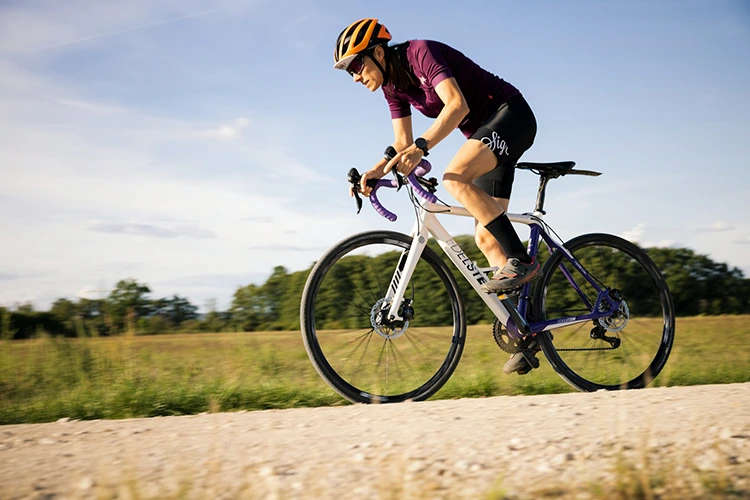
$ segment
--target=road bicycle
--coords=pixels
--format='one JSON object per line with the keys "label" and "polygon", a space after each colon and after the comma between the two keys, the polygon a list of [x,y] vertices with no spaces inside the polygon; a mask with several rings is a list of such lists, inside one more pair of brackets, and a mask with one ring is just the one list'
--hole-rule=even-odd
{"label": "road bicycle", "polygon": [[[363,403],[391,403],[426,399],[435,394],[448,380],[458,365],[466,339],[465,303],[455,277],[447,264],[452,264],[495,315],[493,334],[498,345],[509,353],[520,352],[535,340],[554,370],[569,384],[582,391],[644,388],[661,372],[668,358],[675,336],[674,304],[665,279],[648,255],[633,243],[610,234],[584,234],[564,243],[543,219],[546,189],[550,180],[570,175],[597,176],[601,173],[574,169],[575,162],[541,163],[518,163],[514,168],[531,171],[540,177],[535,209],[532,213],[508,214],[510,221],[530,226],[528,253],[542,262],[541,278],[513,292],[500,295],[482,292],[481,286],[497,268],[479,268],[438,220],[438,216],[471,216],[466,208],[445,204],[436,197],[437,179],[425,177],[432,167],[425,159],[406,179],[394,171],[395,179],[371,180],[370,203],[379,214],[392,222],[398,217],[383,206],[376,193],[382,188],[407,188],[417,218],[410,234],[378,230],[356,234],[337,243],[314,265],[304,288],[300,309],[302,336],[308,354],[317,372],[334,390],[349,401]],[[362,202],[357,192],[360,176],[354,168],[348,173],[360,211]],[[433,237],[447,257],[443,259],[427,242]]]}

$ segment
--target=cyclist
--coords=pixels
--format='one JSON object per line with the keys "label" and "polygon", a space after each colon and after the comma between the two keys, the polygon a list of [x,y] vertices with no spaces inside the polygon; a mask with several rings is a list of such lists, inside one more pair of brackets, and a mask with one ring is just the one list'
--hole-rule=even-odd
{"label": "cyclist", "polygon": [[[393,168],[405,175],[409,174],[423,158],[457,127],[468,138],[448,165],[442,179],[446,190],[475,217],[475,241],[491,266],[500,268],[482,288],[489,293],[505,293],[539,277],[540,264],[530,257],[506,214],[514,176],[514,165],[533,143],[537,129],[534,114],[520,92],[512,85],[482,68],[456,49],[437,41],[413,40],[389,46],[392,37],[386,27],[372,17],[353,22],[339,34],[334,53],[334,68],[344,70],[372,92],[382,89],[390,109],[395,141],[386,150],[385,157],[362,176],[360,190],[368,196],[372,189],[366,186],[367,179],[381,178]],[[533,367],[529,360],[539,349],[535,339],[524,352],[514,354],[504,367],[506,373],[526,373]],[[416,141],[412,135],[411,106],[435,121]]]}

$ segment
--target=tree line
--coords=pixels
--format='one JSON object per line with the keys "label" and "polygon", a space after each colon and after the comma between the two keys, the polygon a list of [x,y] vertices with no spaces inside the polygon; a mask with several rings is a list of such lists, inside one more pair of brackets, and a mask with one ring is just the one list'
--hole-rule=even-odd
{"label": "tree line", "polygon": [[[299,330],[299,308],[302,292],[311,268],[293,273],[279,265],[262,285],[250,284],[236,289],[229,310],[218,312],[214,306],[205,314],[198,314],[198,308],[186,298],[175,295],[168,298],[152,299],[150,287],[133,279],[120,280],[106,298],[73,300],[62,298],[54,302],[49,311],[35,311],[30,304],[19,305],[13,310],[0,307],[0,338],[30,338],[42,332],[52,335],[77,336],[105,336],[125,333],[154,334],[175,332]],[[665,276],[674,299],[677,316],[732,314],[750,314],[750,280],[744,277],[742,271],[685,248],[648,248],[647,252]],[[468,324],[491,323],[495,319],[482,301],[473,299],[471,287],[453,266],[449,265],[464,295]],[[345,308],[354,306],[343,302],[334,291],[324,291],[331,296],[320,299],[332,301],[331,316],[325,320],[330,327],[342,326],[340,320],[345,314]],[[469,235],[456,238],[468,257],[482,265],[485,260]],[[429,243],[443,259],[447,259],[434,240]],[[435,311],[426,316],[439,318],[443,312]],[[438,286],[433,291],[424,289],[421,293],[441,293]]]}

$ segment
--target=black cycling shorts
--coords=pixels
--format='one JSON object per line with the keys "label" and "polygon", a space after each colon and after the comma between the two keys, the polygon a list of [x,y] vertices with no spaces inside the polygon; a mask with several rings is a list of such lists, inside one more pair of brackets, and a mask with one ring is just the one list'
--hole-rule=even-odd
{"label": "black cycling shorts", "polygon": [[522,154],[532,146],[537,130],[537,125],[533,112],[524,98],[518,95],[501,104],[497,111],[488,118],[471,137],[482,142],[492,150],[498,159],[498,163],[495,169],[475,179],[472,183],[493,197],[509,199],[511,194],[514,177],[515,166]]}

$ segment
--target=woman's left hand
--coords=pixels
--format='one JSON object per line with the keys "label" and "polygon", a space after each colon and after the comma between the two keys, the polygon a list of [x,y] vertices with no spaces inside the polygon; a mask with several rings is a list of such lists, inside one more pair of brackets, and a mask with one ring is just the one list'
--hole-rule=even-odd
{"label": "woman's left hand", "polygon": [[404,150],[396,155],[384,168],[384,172],[388,173],[394,168],[406,177],[418,166],[424,156],[423,151],[413,144]]}

